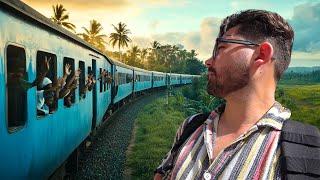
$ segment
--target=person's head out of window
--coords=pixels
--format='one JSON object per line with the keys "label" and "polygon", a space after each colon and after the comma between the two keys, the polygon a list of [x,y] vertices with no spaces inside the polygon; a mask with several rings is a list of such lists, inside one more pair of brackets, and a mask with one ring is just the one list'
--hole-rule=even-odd
{"label": "person's head out of window", "polygon": [[52,88],[52,82],[49,78],[45,77],[43,80],[42,85],[41,83],[40,88],[44,90],[48,90],[48,89]]}
{"label": "person's head out of window", "polygon": [[44,99],[45,99],[44,103],[48,106],[51,106],[54,102],[54,93],[49,91],[50,92],[45,92],[44,95]]}

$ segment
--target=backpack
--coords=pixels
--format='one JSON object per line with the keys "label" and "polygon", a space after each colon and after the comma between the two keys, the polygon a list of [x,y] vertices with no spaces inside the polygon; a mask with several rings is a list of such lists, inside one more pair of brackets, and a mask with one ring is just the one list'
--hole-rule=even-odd
{"label": "backpack", "polygon": [[[282,178],[285,179],[320,179],[320,133],[317,127],[301,123],[296,121],[290,120],[286,120],[283,125],[280,138],[281,147],[280,164],[281,162]],[[165,174],[163,173],[171,169],[172,169],[176,159],[175,158],[177,154],[179,149],[182,145],[195,130],[203,124],[205,120],[209,117],[210,113],[202,113],[194,116],[190,122],[186,126],[179,140],[174,144],[172,149],[171,154],[166,164],[164,164],[161,168],[156,170],[155,172]]]}

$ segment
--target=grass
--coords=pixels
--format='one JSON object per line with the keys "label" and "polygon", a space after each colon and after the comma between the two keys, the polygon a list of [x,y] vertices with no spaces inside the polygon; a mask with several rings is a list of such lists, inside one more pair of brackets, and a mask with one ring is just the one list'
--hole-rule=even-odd
{"label": "grass", "polygon": [[154,103],[149,105],[144,108],[138,116],[136,120],[136,126],[135,139],[134,144],[129,153],[127,160],[126,165],[130,170],[132,179],[153,179],[153,172],[156,168],[161,162],[165,155],[170,149],[174,139],[176,131],[181,123],[185,118],[185,114],[177,107],[181,105],[176,105],[177,101],[175,97],[170,97],[169,101],[169,105],[166,105],[166,99],[157,99]]}
{"label": "grass", "polygon": [[284,93],[284,95],[283,96],[276,99],[286,107],[290,109],[292,113],[291,117],[292,119],[300,121],[314,125],[320,128],[320,84],[315,84],[313,85],[280,85],[279,87],[283,89]]}

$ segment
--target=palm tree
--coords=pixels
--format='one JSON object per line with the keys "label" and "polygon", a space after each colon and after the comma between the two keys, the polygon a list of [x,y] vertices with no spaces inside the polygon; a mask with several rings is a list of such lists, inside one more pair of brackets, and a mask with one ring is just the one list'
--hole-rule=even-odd
{"label": "palm tree", "polygon": [[145,62],[145,58],[147,57],[148,53],[148,49],[143,48],[140,53],[141,60],[144,62]]}
{"label": "palm tree", "polygon": [[141,51],[138,46],[133,46],[128,52],[129,56],[129,60],[128,64],[133,66],[137,66],[139,67],[141,66],[141,62],[139,61],[138,56],[140,55]]}
{"label": "palm tree", "polygon": [[196,57],[195,56],[199,55],[194,51],[196,50],[192,49],[189,54],[189,58],[191,58],[192,60]]}
{"label": "palm tree", "polygon": [[105,42],[104,38],[108,36],[101,34],[101,32],[103,28],[101,24],[95,20],[91,20],[89,29],[82,27],[84,29],[85,33],[83,33],[77,34],[80,36],[86,41],[96,47],[100,50],[104,52],[105,50],[105,46],[106,42]]}
{"label": "palm tree", "polygon": [[67,11],[63,6],[62,4],[56,4],[54,7],[54,5],[52,6],[53,10],[53,15],[50,19],[59,25],[64,27],[72,31],[72,32],[76,32],[75,31],[76,26],[73,24],[69,22],[67,22],[69,18],[69,15],[64,13]]}
{"label": "palm tree", "polygon": [[178,57],[180,58],[177,58],[181,61],[184,61],[187,57],[187,52],[184,48],[183,50],[179,50],[178,53]]}
{"label": "palm tree", "polygon": [[119,58],[121,62],[121,53],[120,48],[125,46],[128,47],[128,42],[131,42],[131,40],[128,35],[130,32],[130,30],[126,28],[126,24],[119,22],[117,27],[112,24],[116,32],[110,34],[110,41],[112,44],[113,48],[118,42],[119,54]]}

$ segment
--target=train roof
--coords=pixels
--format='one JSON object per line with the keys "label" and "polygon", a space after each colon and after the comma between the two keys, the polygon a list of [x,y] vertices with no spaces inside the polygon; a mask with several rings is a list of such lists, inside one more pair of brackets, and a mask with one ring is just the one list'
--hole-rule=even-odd
{"label": "train roof", "polygon": [[152,71],[147,70],[135,67],[132,68],[136,71],[137,71],[149,73],[150,73],[151,75]]}
{"label": "train roof", "polygon": [[110,58],[108,58],[110,62],[111,61],[114,65],[126,68],[133,70],[134,67],[121,62]]}
{"label": "train roof", "polygon": [[165,75],[168,73],[155,71],[150,71],[153,72],[154,74],[158,74]]}
{"label": "train roof", "polygon": [[49,30],[54,32],[80,45],[97,53],[103,56],[109,61],[109,59],[106,55],[101,52],[96,48],[85,41],[76,35],[61,27],[40,13],[35,10],[31,7],[24,3],[19,0],[0,0],[1,7],[6,7],[4,8],[8,10],[17,13],[18,11],[18,15],[28,20],[38,24]]}
{"label": "train roof", "polygon": [[167,73],[170,75],[176,75],[174,76],[178,75],[182,75],[183,74],[173,73]]}

